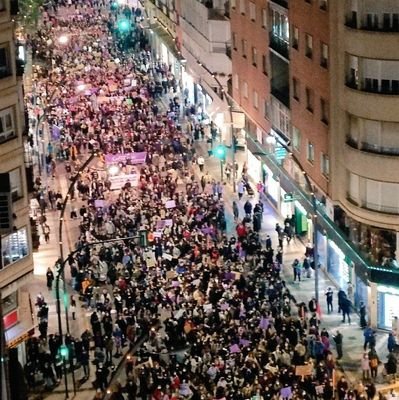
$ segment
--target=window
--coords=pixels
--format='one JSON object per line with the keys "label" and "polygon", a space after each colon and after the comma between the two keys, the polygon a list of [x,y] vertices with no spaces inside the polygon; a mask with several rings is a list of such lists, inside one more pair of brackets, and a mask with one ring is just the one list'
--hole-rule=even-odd
{"label": "window", "polygon": [[246,7],[245,6],[246,0],[239,0],[240,2],[240,13],[244,15],[246,10],[245,9]]}
{"label": "window", "polygon": [[249,4],[249,13],[251,21],[255,21],[256,19],[256,7],[255,3],[251,2]]}
{"label": "window", "polygon": [[299,47],[299,30],[298,28],[294,26],[293,29],[293,34],[292,47],[296,49],[300,48]]}
{"label": "window", "polygon": [[233,33],[232,35],[232,39],[233,49],[236,50],[237,50],[237,33]]}
{"label": "window", "polygon": [[247,56],[247,40],[243,39],[242,40],[241,44],[242,46],[242,54],[245,59]]}
{"label": "window", "polygon": [[329,121],[329,107],[327,101],[322,98],[320,98],[320,118],[323,123],[327,125],[328,125]]}
{"label": "window", "polygon": [[244,81],[243,86],[243,94],[244,98],[246,98],[247,100],[248,96],[248,86],[247,82]]}
{"label": "window", "polygon": [[267,28],[267,10],[268,9],[264,8],[262,10],[262,26],[263,28]]}
{"label": "window", "polygon": [[6,0],[0,0],[0,11],[5,11],[6,9]]}
{"label": "window", "polygon": [[309,34],[305,34],[305,36],[306,48],[305,53],[308,58],[312,58],[313,56],[313,37]]}
{"label": "window", "polygon": [[306,109],[311,112],[313,112],[313,105],[314,97],[313,90],[309,88],[306,88]]}
{"label": "window", "polygon": [[22,181],[20,168],[17,168],[9,172],[11,190],[12,200],[15,201],[23,197]]}
{"label": "window", "polygon": [[2,143],[6,141],[16,137],[16,133],[14,119],[14,109],[13,107],[9,107],[9,108],[1,110],[0,113],[0,143]]}
{"label": "window", "polygon": [[234,74],[234,78],[233,79],[234,83],[234,87],[237,91],[239,88],[239,78],[238,74]]}
{"label": "window", "polygon": [[329,49],[327,44],[321,42],[320,57],[320,66],[327,69],[328,67],[328,63]]}
{"label": "window", "polygon": [[329,160],[328,156],[323,153],[321,155],[321,171],[324,176],[327,177],[329,176]]}
{"label": "window", "polygon": [[293,98],[298,101],[299,101],[299,83],[298,79],[294,77],[292,80],[293,94]]}
{"label": "window", "polygon": [[296,151],[300,151],[301,143],[301,133],[299,129],[297,127],[293,126],[293,131],[292,129],[293,137],[293,147]]}
{"label": "window", "polygon": [[305,0],[306,3],[311,4],[312,1],[310,0]]}
{"label": "window", "polygon": [[6,315],[17,308],[18,306],[18,292],[16,291],[14,292],[2,299],[2,311],[3,315]]}
{"label": "window", "polygon": [[2,264],[0,268],[4,268],[14,263],[27,256],[29,252],[28,243],[27,231],[26,227],[24,227],[19,229],[15,232],[2,238]]}
{"label": "window", "polygon": [[4,44],[0,44],[0,79],[7,77],[11,75],[12,75],[12,70],[10,60],[10,48],[8,43],[2,43]]}
{"label": "window", "polygon": [[319,0],[319,7],[321,10],[325,10],[325,12],[328,8],[328,0]]}
{"label": "window", "polygon": [[265,54],[263,55],[262,56],[262,71],[266,76],[267,74],[267,55]]}
{"label": "window", "polygon": [[307,144],[307,160],[312,163],[314,162],[314,144],[313,146],[312,142],[308,141]]}
{"label": "window", "polygon": [[264,118],[268,120],[270,119],[270,112],[271,114],[270,110],[271,108],[270,106],[270,102],[266,99],[265,98],[263,102],[264,106]]}
{"label": "window", "polygon": [[289,39],[289,29],[288,16],[276,10],[272,10],[272,35],[282,40],[287,43],[288,43]]}
{"label": "window", "polygon": [[257,64],[257,51],[256,47],[252,47],[252,63],[256,68]]}
{"label": "window", "polygon": [[253,105],[255,109],[258,109],[259,107],[259,101],[258,92],[254,90],[253,93]]}

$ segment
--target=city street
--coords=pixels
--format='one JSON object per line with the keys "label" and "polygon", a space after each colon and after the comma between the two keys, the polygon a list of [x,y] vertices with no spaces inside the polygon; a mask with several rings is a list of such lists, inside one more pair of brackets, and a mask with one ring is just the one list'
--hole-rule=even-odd
{"label": "city street", "polygon": [[[161,393],[183,397],[243,399],[271,395],[308,400],[317,397],[315,387],[322,387],[327,400],[329,391],[343,375],[353,389],[362,378],[363,335],[357,310],[350,309],[351,322],[342,322],[342,314],[338,312],[338,289],[348,292],[348,288],[336,288],[322,268],[319,273],[319,306],[305,312],[302,303],[308,308],[315,293],[315,270],[302,268],[300,281],[294,279],[294,259],[302,264],[307,253],[305,239],[289,233],[278,236],[276,224],[286,228],[285,216],[281,216],[243,170],[248,158],[244,149],[233,155],[238,167],[235,189],[225,174],[226,163],[233,163],[232,147],[224,147],[223,178],[217,154],[209,155],[209,141],[198,133],[211,130],[202,116],[183,107],[185,98],[168,66],[151,55],[146,33],[139,25],[141,11],[92,1],[92,6],[71,5],[48,9],[39,35],[33,40],[33,61],[28,61],[27,74],[33,74],[33,65],[42,65],[34,84],[42,91],[39,96],[47,98],[51,87],[59,87],[43,124],[43,143],[35,142],[36,150],[44,150],[41,176],[35,164],[35,178],[41,178],[35,193],[45,199],[44,222],[40,227],[40,248],[34,255],[34,280],[30,286],[31,298],[42,292],[48,307],[47,329],[28,354],[33,382],[40,375],[31,399],[47,385],[46,399],[63,399],[66,384],[60,367],[62,361],[79,366],[73,374],[68,370],[67,382],[70,393],[75,380],[76,399],[103,398],[107,391],[136,397],[161,399]],[[61,292],[63,333],[69,320],[69,335],[53,346],[45,338],[58,332],[55,283],[48,289],[46,276],[49,266],[56,276],[55,262],[60,258],[60,239],[64,254],[66,293]],[[376,332],[373,350],[381,362],[375,383],[380,391],[389,383],[383,375],[383,364],[387,359],[387,333]],[[61,211],[49,193],[60,193],[62,200],[67,199],[61,239],[59,233]],[[333,311],[328,313],[325,293],[329,287],[334,291]],[[342,333],[343,356],[339,360],[333,336]],[[135,366],[126,380],[126,360],[137,351]],[[250,185],[256,193],[237,196],[240,184]],[[82,334],[90,330],[91,338],[86,360]],[[276,258],[280,238],[283,242],[282,263]],[[93,160],[86,169],[81,167],[92,154]],[[261,207],[260,219],[255,221],[256,207]],[[47,223],[50,235],[46,241],[44,227]],[[345,293],[345,298],[352,303],[351,293]],[[113,370],[122,362],[112,380]],[[73,258],[67,256],[78,248]],[[78,303],[71,305],[71,295]],[[76,183],[69,193],[70,182]],[[198,160],[204,157],[204,167]],[[65,344],[66,354],[60,354]]]}

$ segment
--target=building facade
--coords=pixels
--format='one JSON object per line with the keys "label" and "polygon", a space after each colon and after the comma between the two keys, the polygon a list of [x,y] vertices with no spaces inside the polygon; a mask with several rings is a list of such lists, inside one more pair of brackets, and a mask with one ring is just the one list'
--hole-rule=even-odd
{"label": "building facade", "polygon": [[331,175],[331,196],[335,205],[335,221],[372,267],[378,267],[385,276],[371,276],[371,297],[375,303],[374,320],[379,327],[391,328],[392,316],[399,312],[393,308],[399,303],[398,283],[396,279],[399,222],[399,178],[395,171],[399,164],[399,117],[398,113],[399,89],[399,53],[397,45],[399,38],[399,2],[392,0],[347,0],[340,2],[329,2],[330,13],[332,46],[331,69],[331,96],[332,108],[330,149],[333,160]]}
{"label": "building facade", "polygon": [[[368,304],[370,320],[374,326],[389,328],[395,312],[390,305],[398,303],[399,271],[397,265],[399,180],[395,173],[398,162],[398,122],[396,98],[398,93],[397,50],[399,4],[394,1],[348,0],[337,2],[324,0],[233,0],[231,6],[233,98],[246,115],[245,133],[247,138],[248,162],[255,173],[254,180],[262,179],[265,186],[265,194],[282,216],[294,215],[297,232],[310,240],[316,230],[320,264],[338,287],[353,287],[353,302],[356,307],[362,302]],[[312,205],[309,196],[310,190],[316,194],[318,211],[318,226],[313,226],[311,219]],[[257,56],[266,54],[264,76],[258,75]],[[263,110],[262,116],[254,106],[257,102],[258,93],[254,94],[254,89],[260,94]],[[313,188],[306,187],[305,174],[309,177]],[[281,144],[289,145],[290,155]]]}
{"label": "building facade", "polygon": [[24,159],[24,133],[26,132],[22,80],[23,71],[16,62],[17,58],[16,45],[14,32],[15,25],[10,14],[10,1],[1,1],[0,6],[0,173],[9,173],[11,191],[13,226],[11,232],[1,236],[0,278],[0,286],[3,320],[7,345],[11,347],[17,347],[19,343],[32,333],[33,328],[32,311],[30,297],[28,289],[22,287],[28,283],[33,274],[33,268],[29,208]]}

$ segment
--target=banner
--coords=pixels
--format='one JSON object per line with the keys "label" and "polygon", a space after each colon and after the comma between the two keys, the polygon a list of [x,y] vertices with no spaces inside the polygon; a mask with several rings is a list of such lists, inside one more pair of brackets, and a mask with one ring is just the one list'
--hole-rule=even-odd
{"label": "banner", "polygon": [[120,189],[128,182],[130,182],[131,186],[136,187],[138,186],[139,180],[139,175],[137,174],[127,174],[125,175],[109,176],[108,178],[111,183],[111,190],[115,190]]}
{"label": "banner", "polygon": [[122,163],[130,165],[141,164],[145,163],[146,161],[147,156],[147,152],[132,152],[132,153],[110,154],[106,154],[105,157],[105,162],[108,164],[113,164]]}

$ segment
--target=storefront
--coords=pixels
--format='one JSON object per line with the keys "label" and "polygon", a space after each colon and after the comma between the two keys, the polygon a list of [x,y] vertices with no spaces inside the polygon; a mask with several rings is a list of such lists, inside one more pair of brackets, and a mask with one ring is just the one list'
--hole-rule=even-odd
{"label": "storefront", "polygon": [[254,156],[252,152],[248,150],[247,153],[247,166],[248,174],[252,179],[253,181],[257,183],[262,180],[262,164],[260,160],[255,156]]}
{"label": "storefront", "polygon": [[312,241],[311,222],[308,218],[308,214],[306,210],[298,201],[294,201],[294,208],[295,228],[296,234],[302,236],[307,236],[307,240]]}
{"label": "storefront", "polygon": [[360,304],[363,303],[367,306],[368,306],[368,297],[369,287],[363,281],[360,277],[356,276],[355,277],[354,282],[355,286],[354,291],[354,306],[359,309]]}
{"label": "storefront", "polygon": [[265,189],[265,193],[277,209],[279,205],[280,191],[280,184],[278,180],[274,178],[272,171],[268,168],[266,164],[263,164],[263,173]]}
{"label": "storefront", "polygon": [[191,104],[195,104],[194,89],[195,84],[194,79],[187,71],[185,67],[183,65],[182,72],[182,76],[183,92],[186,97],[187,95],[187,101]]}
{"label": "storefront", "polygon": [[174,75],[178,82],[181,78],[181,62],[182,58],[179,54],[175,43],[173,38],[162,26],[152,25],[149,30],[150,34],[149,40],[150,39],[153,51],[154,56],[159,58],[159,60],[168,65],[171,71]]}
{"label": "storefront", "polygon": [[399,318],[399,289],[389,286],[377,285],[377,324],[378,328],[385,329],[392,329],[392,322],[395,316]]}
{"label": "storefront", "polygon": [[287,216],[291,217],[294,213],[294,206],[293,201],[287,201],[288,195],[286,191],[281,187],[280,188],[280,211],[281,215],[285,218]]}
{"label": "storefront", "polygon": [[352,267],[350,262],[345,256],[342,250],[330,239],[328,239],[328,244],[327,271],[331,277],[337,284],[340,288],[347,289],[348,283],[352,282]]}

